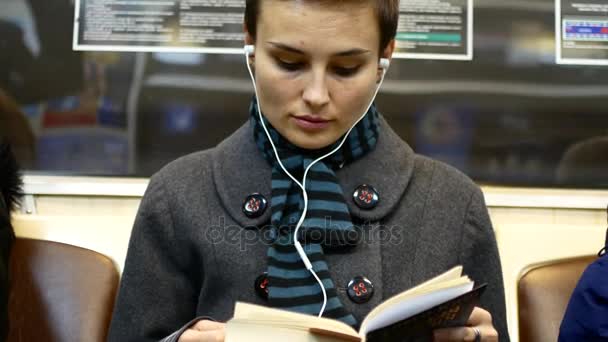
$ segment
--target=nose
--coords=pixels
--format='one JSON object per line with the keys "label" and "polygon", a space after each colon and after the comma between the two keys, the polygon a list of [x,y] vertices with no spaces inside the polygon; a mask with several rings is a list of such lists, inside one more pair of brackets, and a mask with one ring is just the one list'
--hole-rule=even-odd
{"label": "nose", "polygon": [[303,99],[310,107],[314,109],[318,109],[326,105],[329,101],[329,92],[326,81],[325,73],[323,70],[318,72],[313,72],[311,77],[304,89],[302,94]]}

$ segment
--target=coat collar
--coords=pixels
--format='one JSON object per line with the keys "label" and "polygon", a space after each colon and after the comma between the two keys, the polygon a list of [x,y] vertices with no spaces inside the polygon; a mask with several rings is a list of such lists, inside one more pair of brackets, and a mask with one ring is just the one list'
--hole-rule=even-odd
{"label": "coat collar", "polygon": [[[402,197],[412,175],[415,155],[412,150],[390,127],[381,115],[379,121],[379,138],[375,149],[356,161],[345,166],[336,172],[337,177],[344,193],[351,215],[365,221],[373,222],[381,219],[392,211]],[[259,151],[253,137],[250,120],[214,149],[213,164],[213,178],[218,195],[225,209],[232,218],[242,226],[246,227],[261,226],[270,220],[271,180],[271,168]],[[371,185],[378,191],[380,199],[378,205],[370,210],[360,209],[352,199],[353,192],[361,184]],[[262,216],[254,219],[248,218],[243,211],[243,205],[246,197],[254,193],[260,193],[269,201],[268,207]]]}

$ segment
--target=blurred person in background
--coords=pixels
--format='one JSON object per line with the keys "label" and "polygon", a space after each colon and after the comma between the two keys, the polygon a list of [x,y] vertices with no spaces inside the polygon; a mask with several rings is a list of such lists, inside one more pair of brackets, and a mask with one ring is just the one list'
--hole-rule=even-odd
{"label": "blurred person in background", "polygon": [[36,139],[32,129],[28,120],[15,101],[6,93],[0,87],[0,139],[3,139],[6,143],[10,143],[12,149],[18,160],[21,167],[26,168],[32,168],[35,158],[35,147]]}
{"label": "blurred person in background", "polygon": [[[0,89],[20,105],[32,104],[70,94],[82,88],[83,82],[83,54],[72,50],[71,46],[73,23],[73,2],[69,0],[47,1],[18,0],[23,4],[14,7],[19,9],[11,11],[5,16],[0,16]],[[0,12],[8,5],[2,3]]]}
{"label": "blurred person in background", "polygon": [[22,194],[22,183],[17,162],[8,143],[0,138],[0,341],[6,340],[8,329],[8,311],[9,281],[8,277],[9,273],[9,258],[12,244],[14,240],[14,234],[10,219],[10,213],[15,209]]}
{"label": "blurred person in background", "polygon": [[590,342],[604,342],[608,341],[608,258],[607,254],[608,244],[608,228],[606,234],[605,246],[598,254],[599,258],[587,267],[583,273],[570,299],[562,322],[560,327],[559,342],[577,342],[581,341]]}
{"label": "blurred person in background", "polygon": [[608,135],[594,137],[577,142],[570,146],[563,155],[557,170],[557,180],[558,184],[573,184],[583,186],[596,185],[608,185]]}

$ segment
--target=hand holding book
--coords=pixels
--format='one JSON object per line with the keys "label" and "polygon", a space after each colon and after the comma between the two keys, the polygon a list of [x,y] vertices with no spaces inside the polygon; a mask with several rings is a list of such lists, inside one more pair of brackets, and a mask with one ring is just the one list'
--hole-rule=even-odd
{"label": "hand holding book", "polygon": [[361,324],[359,331],[339,321],[238,302],[235,308],[234,318],[226,324],[226,341],[261,341],[320,342],[359,341],[364,342],[389,341],[430,341],[434,339],[434,330],[448,328],[437,332],[436,340],[447,341],[457,340],[462,342],[464,337],[473,337],[472,341],[476,340],[474,329],[466,325],[473,325],[482,333],[483,341],[493,341],[496,334],[491,322],[491,318],[485,310],[476,307],[480,296],[485,289],[485,285],[477,286],[467,277],[462,275],[462,267],[458,266],[415,287],[389,298],[368,313]]}
{"label": "hand holding book", "polygon": [[441,342],[456,341],[476,341],[476,333],[474,329],[477,329],[479,334],[478,341],[491,342],[498,341],[498,334],[492,323],[492,317],[489,312],[479,307],[475,307],[464,327],[458,327],[438,329],[433,332],[433,341]]}

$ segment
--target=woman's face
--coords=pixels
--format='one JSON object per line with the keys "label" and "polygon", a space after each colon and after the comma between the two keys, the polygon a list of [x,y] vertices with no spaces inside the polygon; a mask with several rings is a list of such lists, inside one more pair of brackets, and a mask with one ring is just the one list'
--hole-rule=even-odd
{"label": "woman's face", "polygon": [[[297,146],[306,149],[319,149],[332,144],[345,134],[366,109],[375,91],[380,73],[378,68],[380,35],[375,11],[371,3],[356,4],[352,2],[339,5],[299,1],[263,0],[258,21],[254,65],[260,106],[265,116],[281,135]],[[382,55],[390,56],[393,48],[392,43]],[[246,44],[254,44],[253,40],[246,31]]]}

